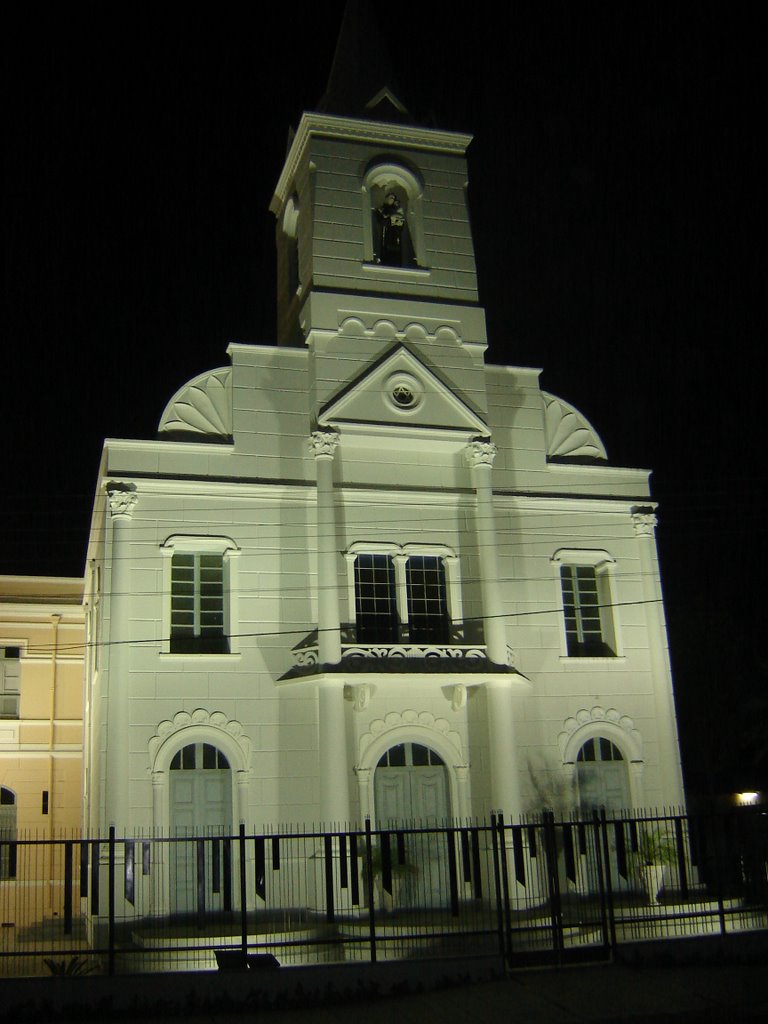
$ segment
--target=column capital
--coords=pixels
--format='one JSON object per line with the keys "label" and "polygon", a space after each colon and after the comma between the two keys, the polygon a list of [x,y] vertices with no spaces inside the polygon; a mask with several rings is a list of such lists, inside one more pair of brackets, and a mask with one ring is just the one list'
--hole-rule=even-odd
{"label": "column capital", "polygon": [[653,536],[655,528],[657,524],[657,518],[652,508],[646,506],[632,508],[631,516],[634,530],[637,536]]}
{"label": "column capital", "polygon": [[491,467],[498,450],[496,445],[489,439],[482,439],[478,438],[470,442],[465,449],[465,454],[467,461],[471,467],[481,466],[486,465]]}
{"label": "column capital", "polygon": [[130,519],[139,498],[132,486],[108,482],[106,487],[110,516],[112,520]]}
{"label": "column capital", "polygon": [[311,433],[308,442],[311,453],[317,458],[327,457],[333,459],[336,448],[340,441],[340,436],[338,432],[331,430],[316,430]]}

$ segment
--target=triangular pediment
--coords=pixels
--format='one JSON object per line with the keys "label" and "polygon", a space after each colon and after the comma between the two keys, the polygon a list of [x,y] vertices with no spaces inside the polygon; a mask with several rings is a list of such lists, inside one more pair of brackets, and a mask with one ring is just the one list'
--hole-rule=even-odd
{"label": "triangular pediment", "polygon": [[368,102],[365,109],[369,112],[376,112],[381,114],[394,113],[401,115],[407,115],[408,111],[404,105],[394,93],[389,88],[385,86],[376,93]]}
{"label": "triangular pediment", "polygon": [[357,425],[399,434],[430,430],[475,436],[488,434],[488,426],[450,386],[405,346],[398,347],[371,366],[320,409],[318,420],[321,425]]}

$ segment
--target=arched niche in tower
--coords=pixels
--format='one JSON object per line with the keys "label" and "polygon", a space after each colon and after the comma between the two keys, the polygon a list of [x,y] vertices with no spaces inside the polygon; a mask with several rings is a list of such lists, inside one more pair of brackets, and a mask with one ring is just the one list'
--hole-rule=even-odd
{"label": "arched niche in tower", "polygon": [[365,261],[376,265],[404,269],[424,268],[426,264],[422,211],[423,184],[417,174],[400,163],[378,161],[369,167],[364,176],[362,184],[362,203],[364,234]]}
{"label": "arched niche in tower", "polygon": [[286,202],[282,220],[282,226],[283,232],[286,237],[286,263],[287,285],[289,299],[300,290],[299,257],[299,202],[298,197],[295,192]]}

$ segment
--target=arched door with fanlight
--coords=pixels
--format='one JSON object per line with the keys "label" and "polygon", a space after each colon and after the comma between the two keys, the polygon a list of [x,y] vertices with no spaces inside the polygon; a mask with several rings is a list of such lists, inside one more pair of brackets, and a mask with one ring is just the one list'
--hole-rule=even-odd
{"label": "arched door with fanlight", "polygon": [[[188,912],[196,909],[198,902],[198,848],[193,839],[231,836],[233,827],[232,774],[229,761],[222,751],[212,744],[199,742],[186,745],[176,752],[170,763],[170,815],[171,837],[187,841],[171,843],[170,860],[171,912]],[[224,858],[221,843],[206,842],[203,847],[205,870],[204,896],[206,909],[219,909],[223,904],[222,867]]]}
{"label": "arched door with fanlight", "polygon": [[[604,811],[608,819],[629,808],[631,803],[627,764],[619,748],[609,739],[603,736],[597,736],[587,740],[580,748],[576,762],[580,812],[583,818],[591,818],[594,811]],[[627,880],[622,878],[619,869],[614,830],[608,829],[608,848],[611,876],[614,886],[621,887]],[[590,884],[593,891],[598,891],[598,882],[593,878]]]}
{"label": "arched door with fanlight", "polygon": [[580,748],[577,758],[577,777],[580,809],[583,815],[591,816],[594,810],[605,810],[608,815],[626,809],[630,806],[629,783],[626,762],[619,748],[609,739],[602,735],[588,739]]}
{"label": "arched door with fanlight", "polygon": [[405,847],[406,867],[399,866],[397,852],[392,852],[396,872],[400,871],[399,888],[399,902],[405,905],[440,906],[446,903],[449,890],[447,865],[447,840],[443,832],[429,830],[446,823],[450,817],[450,802],[448,772],[444,761],[436,751],[422,744],[407,742],[391,746],[380,758],[374,774],[374,797],[376,824],[379,829],[397,829],[406,826],[427,831],[409,834]]}

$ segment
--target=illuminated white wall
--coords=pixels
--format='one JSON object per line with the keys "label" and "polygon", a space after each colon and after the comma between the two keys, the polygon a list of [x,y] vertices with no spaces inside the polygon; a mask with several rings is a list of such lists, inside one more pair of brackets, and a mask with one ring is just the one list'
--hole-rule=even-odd
{"label": "illuminated white wall", "polygon": [[[580,739],[603,734],[615,741],[627,761],[633,803],[679,805],[682,791],[663,617],[655,613],[659,585],[647,471],[611,467],[596,431],[578,410],[540,389],[538,370],[484,365],[485,319],[477,300],[474,259],[466,202],[466,136],[306,115],[294,141],[271,206],[277,217],[280,346],[232,344],[228,364],[181,387],[163,414],[158,441],[107,441],[94,518],[90,556],[101,574],[93,585],[103,657],[90,671],[91,823],[164,828],[162,744],[205,733],[213,744],[237,743],[233,804],[247,825],[319,821],[325,805],[321,787],[332,757],[347,781],[349,818],[371,812],[371,780],[378,750],[388,742],[422,742],[439,750],[449,769],[452,809],[456,815],[486,814],[499,793],[511,793],[510,814],[530,808],[534,797],[529,770],[568,779]],[[478,554],[475,517],[479,491],[465,453],[479,437],[496,445],[492,468],[495,570],[515,686],[503,699],[515,780],[493,780],[501,759],[488,674],[408,673],[345,673],[345,666],[316,678],[283,678],[295,664],[290,650],[315,630],[322,593],[335,588],[341,623],[353,621],[347,554],[359,544],[449,548],[456,560],[455,601],[466,621],[483,615],[489,565]],[[176,537],[226,538],[237,564],[229,599],[231,651],[228,655],[167,654],[168,580],[163,546]],[[376,268],[366,257],[366,176],[382,164],[406,167],[417,181],[421,268]],[[566,649],[559,570],[563,552],[608,566],[615,647],[611,657],[572,657]],[[332,457],[334,574],[318,578],[316,461],[308,439],[319,428],[338,435]],[[398,408],[388,392],[397,380],[409,380],[419,393],[412,408]],[[299,291],[286,292],[287,247],[298,238]],[[128,783],[123,803],[111,796],[116,779]],[[336,708],[332,725],[323,717],[325,702]]]}

